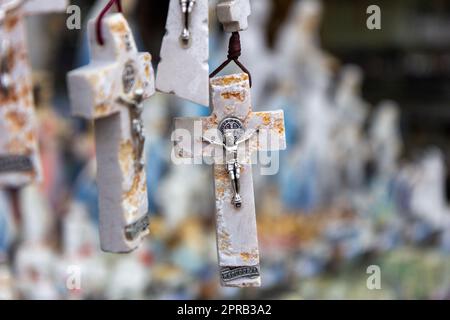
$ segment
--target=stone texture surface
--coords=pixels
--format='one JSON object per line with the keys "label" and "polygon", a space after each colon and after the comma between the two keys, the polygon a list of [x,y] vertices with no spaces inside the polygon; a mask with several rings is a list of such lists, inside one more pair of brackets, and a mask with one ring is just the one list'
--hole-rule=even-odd
{"label": "stone texture surface", "polygon": [[[251,154],[256,151],[263,150],[278,150],[286,148],[283,111],[263,112],[252,112],[249,79],[247,74],[243,73],[213,78],[210,82],[210,93],[213,110],[211,116],[204,118],[176,118],[175,126],[180,136],[175,137],[175,155],[181,158],[194,159],[197,164],[199,159],[210,158],[214,159],[215,193],[216,197],[217,241],[219,264],[220,268],[259,267],[259,258],[251,160]],[[243,199],[243,206],[237,210],[232,203],[233,190],[223,160],[223,148],[219,146],[213,146],[203,141],[203,136],[217,134],[217,127],[222,120],[229,117],[235,117],[242,121],[246,130],[259,129],[271,135],[269,140],[276,141],[272,144],[267,144],[260,139],[267,136],[256,135],[243,145],[238,157],[242,165],[241,178],[241,195]],[[253,276],[247,277],[243,276],[227,281],[222,280],[222,285],[242,287],[260,285],[260,276]],[[190,137],[182,134],[189,133]]]}
{"label": "stone texture surface", "polygon": [[[252,109],[248,74],[242,73],[222,77],[218,77],[211,79],[210,86],[211,90],[210,94],[213,108],[211,116],[207,117],[189,118],[175,118],[175,128],[185,130],[192,134],[192,139],[184,139],[181,137],[174,138],[178,141],[175,146],[177,156],[191,159],[208,158],[212,157],[219,161],[223,158],[220,147],[212,146],[204,142],[201,135],[193,135],[194,131],[199,132],[213,136],[217,133],[217,128],[222,119],[229,117],[235,117],[239,119],[244,123],[244,127],[248,129],[261,129],[262,133],[253,137],[249,142],[248,148],[250,152],[244,154],[240,153],[240,160],[246,163],[250,163],[250,159],[249,154],[257,151],[268,151],[285,150],[286,144],[284,122],[284,112],[281,110],[262,112],[253,112]],[[269,139],[263,139],[265,134],[269,135]]]}
{"label": "stone texture surface", "polygon": [[[5,47],[5,56],[7,69],[11,82],[11,86],[7,92],[0,91],[0,157],[4,167],[4,159],[12,157],[24,159],[31,164],[24,170],[18,170],[17,162],[10,171],[0,167],[0,186],[7,187],[21,187],[27,184],[40,179],[41,169],[38,146],[37,131],[33,97],[32,71],[29,63],[25,19],[28,16],[44,13],[64,11],[67,1],[57,0],[36,0],[27,2],[13,10],[0,14],[2,21],[0,25],[0,41],[4,41]],[[12,2],[5,0],[0,0],[0,12],[7,4]]]}
{"label": "stone texture surface", "polygon": [[184,27],[179,0],[171,0],[168,15],[166,27],[166,34],[164,37],[160,54],[161,60],[158,66],[156,81],[156,86],[158,90],[162,92],[175,94],[177,96],[205,106],[209,106],[209,71],[208,60],[209,56],[208,25],[208,0],[197,0],[191,16],[190,28],[192,41],[191,46],[187,48],[183,48],[179,40],[180,34]]}
{"label": "stone texture surface", "polygon": [[[216,213],[216,222],[217,242],[219,265],[221,267],[259,266],[259,255],[255,209],[252,169],[252,165],[243,165],[241,169],[241,195],[243,199],[242,208],[236,209],[232,203],[233,192],[225,165],[214,165],[215,189]],[[225,283],[221,278],[223,286],[234,286],[243,287],[260,285],[260,277],[244,277],[231,281]]]}
{"label": "stone texture surface", "polygon": [[219,0],[216,10],[218,19],[222,24],[226,32],[237,32],[246,30],[248,27],[248,18],[251,14],[250,0]]}
{"label": "stone texture surface", "polygon": [[[132,100],[134,90],[143,88],[145,100],[155,93],[154,82],[154,74],[151,63],[151,56],[147,53],[138,53],[134,39],[127,22],[121,13],[117,13],[105,17],[102,28],[105,42],[104,46],[98,45],[95,30],[95,19],[89,22],[89,35],[91,55],[92,59],[90,64],[69,73],[68,78],[70,99],[72,103],[72,114],[95,120],[95,124],[97,164],[97,183],[99,190],[100,224],[100,237],[102,250],[109,252],[128,252],[136,249],[148,231],[143,232],[133,240],[127,239],[124,231],[126,226],[131,224],[146,216],[148,211],[146,177],[144,169],[138,170],[134,164],[144,159],[137,159],[132,133],[130,108],[118,101],[122,97]],[[134,76],[134,82],[129,88],[123,78],[125,74]],[[131,65],[134,72],[126,72]]]}

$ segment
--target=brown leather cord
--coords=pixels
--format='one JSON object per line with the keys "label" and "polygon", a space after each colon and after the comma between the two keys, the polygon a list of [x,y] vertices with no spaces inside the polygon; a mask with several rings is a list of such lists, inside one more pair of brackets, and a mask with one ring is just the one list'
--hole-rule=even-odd
{"label": "brown leather cord", "polygon": [[96,22],[96,27],[97,41],[100,45],[104,46],[104,40],[102,31],[101,27],[102,21],[104,17],[112,6],[116,4],[118,12],[122,13],[122,8],[121,1],[119,0],[111,0],[102,10],[99,15]]}
{"label": "brown leather cord", "polygon": [[237,66],[244,72],[249,76],[249,80],[250,88],[252,85],[252,80],[250,72],[239,60],[239,58],[241,55],[241,45],[239,32],[233,32],[230,38],[229,43],[227,60],[224,62],[216,69],[211,73],[209,77],[212,78],[216,76],[220,72],[233,60]]}

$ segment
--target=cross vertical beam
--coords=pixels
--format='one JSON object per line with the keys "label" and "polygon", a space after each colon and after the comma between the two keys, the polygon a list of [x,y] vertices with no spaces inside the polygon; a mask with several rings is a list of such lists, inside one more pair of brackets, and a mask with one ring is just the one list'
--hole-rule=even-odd
{"label": "cross vertical beam", "polygon": [[[175,155],[180,158],[190,159],[197,163],[207,158],[214,161],[217,242],[218,256],[222,286],[248,287],[247,286],[260,286],[259,251],[257,238],[256,215],[253,185],[251,156],[253,152],[282,150],[286,148],[283,111],[257,112],[252,112],[249,82],[249,78],[247,74],[242,73],[210,79],[210,96],[213,110],[211,116],[200,118],[176,118],[175,123],[176,131],[175,138]],[[237,191],[235,186],[236,182],[240,183]],[[231,140],[234,144],[227,144]],[[236,198],[239,194],[240,202]]]}
{"label": "cross vertical beam", "polygon": [[68,76],[69,89],[73,114],[93,120],[95,124],[97,167],[97,183],[99,191],[100,225],[100,236],[101,248],[108,252],[128,252],[137,248],[143,238],[148,232],[148,202],[143,148],[144,144],[143,125],[141,117],[142,102],[154,94],[154,74],[151,62],[151,55],[147,53],[139,53],[129,26],[122,14],[118,13],[105,17],[102,22],[102,29],[104,37],[104,46],[100,45],[97,41],[95,29],[96,24],[94,19],[89,22],[88,31],[90,42],[91,61],[89,65],[70,72]]}
{"label": "cross vertical beam", "polygon": [[41,167],[38,147],[37,126],[37,121],[34,108],[33,93],[32,72],[28,56],[27,36],[25,23],[27,16],[64,10],[67,4],[67,0],[35,0],[25,2],[21,0],[0,0],[0,186],[15,188],[21,187],[41,178]]}

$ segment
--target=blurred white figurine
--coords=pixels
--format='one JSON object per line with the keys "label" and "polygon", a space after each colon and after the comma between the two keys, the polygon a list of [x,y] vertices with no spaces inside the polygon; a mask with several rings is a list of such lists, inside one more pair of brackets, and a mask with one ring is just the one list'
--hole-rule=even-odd
{"label": "blurred white figurine", "polygon": [[294,206],[307,211],[315,209],[320,205],[326,205],[332,198],[338,182],[335,155],[331,144],[337,119],[335,110],[329,93],[332,82],[335,59],[321,49],[320,44],[319,33],[323,8],[320,0],[302,0],[295,4],[287,23],[282,29],[276,45],[278,71],[276,76],[283,87],[285,92],[289,92],[298,107],[297,118],[297,124],[300,128],[298,142],[292,147],[289,166],[292,174],[284,184],[288,185],[288,189],[296,193],[285,197],[299,200]]}
{"label": "blurred white figurine", "polygon": [[335,101],[338,120],[336,122],[336,129],[334,137],[334,144],[335,152],[338,162],[339,171],[341,171],[343,180],[339,185],[346,186],[349,190],[356,191],[362,187],[364,180],[364,171],[365,165],[368,155],[368,151],[363,130],[368,113],[369,106],[363,99],[361,95],[361,91],[363,75],[361,69],[354,65],[349,65],[342,68],[340,81],[337,87]]}
{"label": "blurred white figurine", "polygon": [[389,179],[396,171],[398,167],[398,162],[402,146],[402,143],[399,128],[399,109],[397,104],[392,101],[383,101],[377,108],[375,112],[373,121],[370,130],[370,136],[372,152],[376,163],[377,176],[381,179]]}
{"label": "blurred white figurine", "polygon": [[[273,62],[273,54],[269,48],[266,37],[267,24],[270,17],[270,13],[272,8],[272,1],[266,0],[251,1],[251,6],[252,12],[249,18],[249,28],[240,34],[242,46],[242,55],[240,59],[250,71],[252,75],[252,89],[251,91],[253,104],[256,109],[263,104],[265,96],[265,91],[268,79],[271,73],[273,73],[276,66]],[[257,53],[257,59],[254,58]]]}
{"label": "blurred white figurine", "polygon": [[42,244],[26,244],[18,250],[15,263],[15,267],[17,286],[21,296],[25,299],[32,300],[53,300],[61,298],[57,288],[57,279],[56,275],[57,271],[56,266],[57,261],[54,253],[49,247]]}
{"label": "blurred white figurine", "polygon": [[275,52],[277,52],[277,76],[282,80],[289,81],[297,86],[297,91],[301,94],[307,93],[310,86],[314,86],[318,82],[328,81],[331,74],[330,63],[332,60],[330,56],[321,49],[319,35],[323,8],[320,0],[301,0],[295,4],[286,23],[280,30],[280,35],[275,44]]}
{"label": "blurred white figurine", "polygon": [[116,263],[108,279],[108,285],[106,289],[106,299],[129,299],[131,300],[144,299],[147,287],[150,281],[151,275],[146,259],[147,253],[145,245],[143,243],[136,251],[124,256],[120,256],[116,261]]}
{"label": "blurred white figurine", "polygon": [[25,244],[31,244],[39,242],[44,242],[48,241],[48,236],[50,235],[51,229],[54,225],[55,219],[48,203],[37,185],[31,185],[21,190],[20,196],[20,207],[22,224],[21,229],[21,234]]}
{"label": "blurred white figurine", "polygon": [[[162,182],[159,190],[158,197],[166,219],[167,225],[170,230],[174,230],[185,219],[190,215],[196,215],[205,213],[205,208],[209,208],[211,192],[212,188],[210,183],[211,179],[209,172],[200,166],[184,165],[172,165],[169,173]],[[186,186],[186,181],[189,181],[189,186]]]}
{"label": "blurred white figurine", "polygon": [[72,202],[68,212],[63,221],[63,242],[64,256],[61,260],[60,269],[60,281],[66,285],[67,298],[76,299],[85,299],[101,296],[106,286],[108,275],[108,271],[106,266],[105,255],[99,251],[99,243],[97,227],[90,218],[86,208],[82,203]]}
{"label": "blurred white figurine", "polygon": [[446,172],[444,158],[443,154],[439,149],[435,148],[428,151],[421,160],[418,167],[418,172],[414,183],[411,201],[411,209],[414,214],[430,224],[434,228],[440,230],[447,230],[450,226],[450,210],[445,197],[445,180]]}
{"label": "blurred white figurine", "polygon": [[57,266],[57,262],[55,253],[49,242],[49,238],[51,229],[54,225],[54,218],[48,205],[36,185],[30,185],[22,190],[20,197],[20,209],[22,216],[22,227],[21,232],[22,242],[17,251],[14,263],[14,269],[18,287],[21,296],[26,299],[48,299],[48,300],[60,298],[56,276]]}
{"label": "blurred white figurine", "polygon": [[159,94],[145,102],[143,114],[143,118],[145,130],[146,144],[145,146],[146,158],[150,160],[146,164],[149,212],[154,213],[158,211],[158,189],[168,164],[171,144],[167,136],[169,132],[165,130],[170,127],[169,118],[170,120],[169,105],[169,101],[176,98],[165,95]]}

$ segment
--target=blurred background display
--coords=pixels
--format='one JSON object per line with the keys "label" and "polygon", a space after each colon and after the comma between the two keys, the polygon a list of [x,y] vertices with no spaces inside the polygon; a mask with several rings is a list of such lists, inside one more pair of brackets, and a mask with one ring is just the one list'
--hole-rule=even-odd
{"label": "blurred background display", "polygon": [[[173,118],[179,116],[208,116],[210,109],[159,92],[145,103],[144,118],[147,140],[146,145],[149,207],[152,216],[149,236],[137,251],[124,255],[102,253],[99,246],[95,151],[92,123],[71,117],[66,82],[66,73],[89,62],[85,23],[100,11],[107,1],[72,0],[71,4],[81,7],[81,30],[70,30],[65,26],[68,15],[63,13],[27,18],[29,47],[33,70],[34,93],[38,116],[40,149],[43,165],[43,182],[21,190],[0,190],[0,299],[213,299],[217,298],[328,299],[450,299],[450,157],[450,2],[445,0],[253,0],[248,31],[241,32],[242,60],[253,74],[252,107],[258,111],[284,109],[288,149],[279,153],[279,170],[275,176],[254,175],[257,218],[261,258],[262,288],[220,288],[218,275],[212,167],[204,165],[175,165],[171,162]],[[170,1],[123,0],[124,12],[132,28],[140,50],[151,52],[156,69]],[[215,17],[215,1],[210,1],[210,70],[214,69],[226,58],[228,39]],[[367,7],[374,4],[381,8],[381,30],[369,30]],[[370,276],[378,276],[381,289]],[[254,170],[263,170],[262,165],[255,165]]]}

